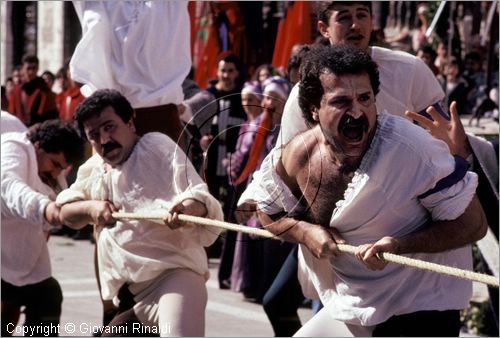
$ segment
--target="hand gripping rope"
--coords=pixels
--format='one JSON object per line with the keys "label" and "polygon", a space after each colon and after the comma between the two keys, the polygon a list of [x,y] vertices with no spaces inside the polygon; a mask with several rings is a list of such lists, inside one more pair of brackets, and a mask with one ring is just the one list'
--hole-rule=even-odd
{"label": "hand gripping rope", "polygon": [[[496,277],[488,275],[465,270],[443,265],[406,257],[390,253],[379,253],[378,257],[386,261],[406,266],[438,273],[467,280],[483,283],[494,287],[499,288],[499,281]],[[258,236],[260,237],[278,240],[283,240],[265,229],[253,228],[231,223],[183,214],[179,214],[178,217],[180,221],[195,223],[200,225],[211,226]],[[164,212],[160,213],[132,213],[116,212],[111,215],[116,219],[164,219],[166,215]],[[342,252],[354,254],[357,247],[346,244],[337,244],[338,249]]]}

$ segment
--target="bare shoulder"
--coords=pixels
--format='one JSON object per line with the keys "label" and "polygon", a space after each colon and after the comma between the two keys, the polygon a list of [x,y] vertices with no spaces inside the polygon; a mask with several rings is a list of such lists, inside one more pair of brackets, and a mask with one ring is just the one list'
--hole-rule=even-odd
{"label": "bare shoulder", "polygon": [[319,143],[316,128],[312,128],[302,133],[291,139],[288,143],[283,146],[282,151],[281,161],[282,168],[287,174],[289,176],[295,177],[309,162]]}

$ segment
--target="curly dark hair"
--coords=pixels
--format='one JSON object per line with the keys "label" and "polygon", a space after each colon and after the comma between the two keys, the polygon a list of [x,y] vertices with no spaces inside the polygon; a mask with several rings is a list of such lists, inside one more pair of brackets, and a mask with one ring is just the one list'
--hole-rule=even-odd
{"label": "curly dark hair", "polygon": [[68,122],[55,119],[42,122],[29,133],[29,138],[32,143],[38,142],[41,149],[48,153],[63,153],[66,161],[70,164],[77,165],[84,159],[84,146],[85,142],[79,135],[78,131]]}
{"label": "curly dark hair", "polygon": [[319,1],[316,6],[316,13],[318,21],[321,21],[328,25],[331,14],[333,10],[334,5],[344,5],[348,6],[361,4],[367,7],[370,13],[372,13],[372,6],[371,1]]}
{"label": "curly dark hair", "polygon": [[287,73],[289,74],[292,69],[300,69],[300,67],[304,58],[307,54],[311,48],[311,46],[309,45],[304,45],[300,47],[299,51],[295,54],[289,57],[287,65]]}
{"label": "curly dark hair", "polygon": [[102,89],[97,91],[80,103],[74,113],[74,119],[82,136],[87,139],[84,128],[84,123],[91,118],[99,116],[105,108],[111,106],[119,117],[127,124],[134,115],[134,110],[129,102],[119,91],[111,89]]}
{"label": "curly dark hair", "polygon": [[320,102],[324,92],[320,79],[321,74],[328,73],[332,73],[339,76],[352,74],[356,75],[365,73],[368,74],[374,95],[378,94],[380,85],[378,68],[377,65],[365,51],[355,47],[343,44],[329,47],[323,46],[317,46],[309,51],[300,70],[299,98],[299,105],[302,111],[303,117],[310,123],[315,124],[311,112],[312,107],[320,108]]}

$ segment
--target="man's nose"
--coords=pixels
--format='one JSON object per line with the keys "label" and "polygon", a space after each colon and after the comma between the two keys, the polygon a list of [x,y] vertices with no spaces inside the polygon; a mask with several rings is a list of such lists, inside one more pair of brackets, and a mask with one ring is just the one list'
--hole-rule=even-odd
{"label": "man's nose", "polygon": [[362,116],[363,114],[361,109],[360,104],[355,102],[356,103],[353,103],[351,107],[347,112],[347,114],[348,114],[356,119]]}
{"label": "man's nose", "polygon": [[101,132],[100,135],[100,141],[101,145],[103,145],[109,142],[110,138],[110,135],[106,132]]}
{"label": "man's nose", "polygon": [[57,179],[60,174],[62,170],[59,168],[54,168],[50,173],[53,179],[56,180],[57,180]]}
{"label": "man's nose", "polygon": [[351,25],[351,30],[359,30],[360,28],[360,20],[358,18],[354,17],[352,20]]}

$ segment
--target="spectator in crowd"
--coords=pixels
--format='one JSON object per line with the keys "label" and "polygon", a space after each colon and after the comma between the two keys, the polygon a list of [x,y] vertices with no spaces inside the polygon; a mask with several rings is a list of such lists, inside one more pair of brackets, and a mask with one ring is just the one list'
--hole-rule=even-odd
{"label": "spectator in crowd", "polygon": [[203,150],[201,149],[200,142],[202,135],[210,133],[210,126],[208,122],[216,113],[218,108],[213,94],[206,90],[202,90],[193,79],[194,71],[192,68],[190,73],[184,81],[182,85],[184,96],[184,100],[178,106],[180,117],[184,127],[183,136],[185,140],[187,154],[197,171],[201,174],[201,169],[203,165]]}
{"label": "spectator in crowd", "polygon": [[[235,192],[231,205],[235,205],[247,183],[248,179],[243,177],[239,179],[242,170],[248,160],[250,151],[256,135],[256,131],[259,129],[260,117],[262,113],[262,87],[258,81],[250,81],[245,83],[241,92],[242,102],[243,109],[247,115],[247,121],[240,126],[240,130],[235,150],[225,162],[231,184]],[[231,274],[231,290],[243,293],[244,299],[251,300],[256,300],[257,294],[258,282],[260,278],[259,271],[261,257],[260,255],[260,241],[252,241],[253,237],[243,233],[238,233],[237,235]],[[240,224],[245,224],[250,227],[255,225],[246,219],[239,217],[240,213],[235,209],[234,214],[235,220]]]}
{"label": "spectator in crowd", "polygon": [[64,90],[58,95],[57,100],[59,112],[59,119],[66,121],[73,121],[73,114],[77,107],[85,98],[81,92],[82,84],[78,83],[73,80],[71,76],[69,64],[67,64],[61,69],[64,74]]}
{"label": "spectator in crowd", "polygon": [[22,83],[21,68],[23,68],[19,65],[13,68],[11,76],[14,82],[14,85],[17,85]]}
{"label": "spectator in crowd", "polygon": [[262,85],[264,81],[268,78],[273,76],[275,72],[273,66],[270,64],[262,64],[256,69],[251,79],[253,81],[258,81],[260,85]]}
{"label": "spectator in crowd", "polygon": [[48,87],[52,92],[55,81],[55,76],[51,71],[47,70],[45,70],[42,74],[41,76],[46,83]]}
{"label": "spectator in crowd", "polygon": [[437,56],[436,52],[434,50],[431,45],[427,44],[420,47],[417,52],[416,57],[422,60],[431,70],[435,76],[440,75],[439,70],[435,65],[435,60]]}
{"label": "spectator in crowd", "polygon": [[480,120],[486,111],[491,111],[498,106],[490,99],[486,81],[486,73],[483,69],[482,65],[483,63],[483,59],[481,55],[478,51],[471,51],[465,55],[464,62],[464,78],[468,81],[469,90],[467,100],[467,106],[468,112],[472,114],[468,125],[472,125],[474,119],[476,119],[476,126],[479,126]]}
{"label": "spectator in crowd", "polygon": [[287,77],[292,86],[296,84],[299,80],[299,72],[300,66],[304,57],[310,49],[310,45],[302,45],[299,50],[295,53],[292,54],[288,60],[287,69]]}
{"label": "spectator in crowd", "polygon": [[461,74],[461,69],[459,62],[456,58],[452,56],[447,59],[447,63],[444,67],[443,75],[438,76],[439,81],[442,87],[446,94],[446,102],[450,102],[457,101],[457,110],[459,115],[468,114],[467,97],[469,90],[468,83]]}
{"label": "spectator in crowd", "polygon": [[17,84],[9,100],[9,112],[15,115],[24,123],[28,126],[50,119],[58,118],[58,113],[55,100],[55,95],[50,89],[42,78],[37,76],[39,63],[38,58],[34,55],[27,55],[23,57],[21,70],[22,84]]}
{"label": "spectator in crowd", "polygon": [[412,32],[412,52],[416,53],[425,45],[431,42],[426,36],[426,31],[428,30],[430,22],[428,17],[429,13],[429,8],[427,4],[422,3],[418,5],[417,12],[417,23],[415,28]]}
{"label": "spectator in crowd", "polygon": [[[273,76],[263,82],[263,93],[261,101],[255,108],[262,111],[239,137],[238,142],[240,146],[231,156],[228,168],[234,185],[239,193],[243,191],[253,172],[258,169],[265,156],[275,145],[279,131],[279,127],[284,105],[288,96],[290,86],[287,80],[278,76]],[[276,276],[292,246],[288,244],[284,244],[273,241],[265,241],[243,234],[238,234],[231,280],[231,285],[234,290],[243,292],[245,298],[261,302],[267,290]],[[262,227],[255,217],[247,218],[239,209],[234,213],[237,221],[251,227]],[[250,86],[246,89],[251,91],[255,94],[258,89]]]}
{"label": "spectator in crowd", "polygon": [[54,85],[53,90],[57,95],[59,95],[67,89],[68,83],[67,75],[68,71],[67,70],[69,66],[68,64],[65,64],[65,66],[61,67],[57,72],[55,75],[55,81]]}
{"label": "spectator in crowd", "polygon": [[434,62],[435,65],[438,69],[441,74],[443,73],[445,64],[446,64],[447,58],[447,46],[445,41],[439,41],[436,50],[436,54],[437,54],[436,58]]}
{"label": "spectator in crowd", "polygon": [[[210,193],[223,204],[224,214],[229,222],[233,220],[232,211],[234,207],[230,205],[234,191],[229,185],[229,180],[226,169],[223,164],[223,160],[227,158],[228,154],[234,152],[239,133],[240,125],[245,122],[246,116],[241,103],[241,89],[242,65],[240,59],[235,55],[229,52],[224,52],[219,55],[217,65],[217,80],[210,85],[206,90],[215,97],[218,108],[215,115],[210,117],[210,133],[202,136],[200,143],[201,148],[206,152],[204,174]],[[218,279],[220,289],[228,289],[230,285],[231,267],[232,267],[236,234],[232,231],[225,234]]]}
{"label": "spectator in crowd", "polygon": [[8,102],[14,90],[15,86],[14,80],[12,77],[8,77],[5,81],[5,87],[6,93],[5,91],[6,99],[6,104],[7,108],[3,110],[7,111],[8,109]]}

